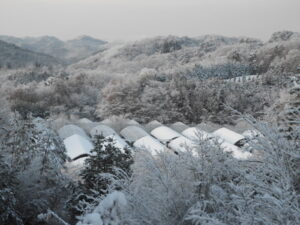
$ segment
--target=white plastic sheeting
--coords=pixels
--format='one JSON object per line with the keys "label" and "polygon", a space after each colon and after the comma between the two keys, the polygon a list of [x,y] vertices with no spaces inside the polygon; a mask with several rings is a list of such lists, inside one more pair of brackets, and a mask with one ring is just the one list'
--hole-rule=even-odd
{"label": "white plastic sheeting", "polygon": [[237,83],[241,83],[251,81],[255,81],[261,79],[261,76],[257,75],[248,75],[246,76],[241,76],[229,79],[229,81]]}
{"label": "white plastic sheeting", "polygon": [[125,138],[125,139],[131,142],[134,142],[140,139],[140,138],[150,135],[147,132],[140,127],[136,126],[129,126],[125,128],[119,133]]}
{"label": "white plastic sheeting", "polygon": [[138,125],[140,124],[136,121],[134,120],[130,120],[127,122],[125,123],[129,126],[130,125]]}
{"label": "white plastic sheeting", "polygon": [[158,127],[159,127],[164,125],[159,122],[160,121],[155,120],[153,121],[152,121],[145,125],[145,129],[150,132],[154,129]]}
{"label": "white plastic sheeting", "polygon": [[104,125],[99,125],[95,127],[90,131],[90,135],[93,137],[97,135],[103,135],[106,139],[110,138],[113,139],[114,146],[118,148],[122,151],[124,151],[125,148],[129,148],[129,147],[125,141],[125,140],[122,139],[113,129],[108,126]]}
{"label": "white plastic sheeting", "polygon": [[220,145],[220,146],[223,150],[225,152],[230,152],[234,158],[242,160],[244,160],[249,158],[253,155],[249,152],[243,151],[243,150],[232,144],[226,142],[222,142]]}
{"label": "white plastic sheeting", "polygon": [[215,137],[211,134],[196,127],[190,127],[192,128],[188,128],[183,131],[182,132],[181,134],[193,141],[197,142],[202,141],[204,141],[212,138]]}
{"label": "white plastic sheeting", "polygon": [[94,122],[86,118],[83,118],[79,120],[77,124],[77,125],[83,129],[87,132],[89,133],[91,130],[92,129],[101,123],[97,122]]}
{"label": "white plastic sheeting", "polygon": [[69,137],[64,140],[64,144],[67,152],[67,155],[72,159],[73,159],[83,154],[89,154],[90,152],[94,147],[92,143],[87,139],[77,134],[75,134]]}
{"label": "white plastic sheeting", "polygon": [[58,130],[58,133],[61,138],[61,139],[65,139],[71,136],[76,134],[81,136],[87,139],[89,139],[89,138],[83,129],[75,125],[71,124],[69,125],[67,125],[63,127]]}
{"label": "white plastic sheeting", "polygon": [[171,140],[182,136],[181,134],[168,127],[164,126],[160,126],[152,130],[151,133],[153,136],[162,142],[165,143]]}
{"label": "white plastic sheeting", "polygon": [[258,131],[253,129],[252,130],[248,130],[244,131],[242,135],[246,137],[246,138],[251,140],[255,138],[255,137],[259,137],[260,136],[261,138],[262,134]]}
{"label": "white plastic sheeting", "polygon": [[156,155],[157,152],[160,152],[165,150],[167,148],[163,145],[157,140],[149,135],[148,135],[134,142],[134,147],[139,148],[145,149],[149,151],[151,154]]}
{"label": "white plastic sheeting", "polygon": [[104,137],[107,139],[112,139],[113,141],[113,143],[115,147],[120,149],[123,153],[126,147],[128,149],[130,148],[127,143],[126,143],[124,139],[122,139],[119,135],[115,134],[117,135],[111,135]]}
{"label": "white plastic sheeting", "polygon": [[246,138],[242,135],[228,129],[223,127],[213,132],[214,135],[221,138],[227,142],[234,145],[241,141],[245,139]]}
{"label": "white plastic sheeting", "polygon": [[252,155],[250,152],[246,151],[245,151],[237,146],[227,142],[221,138],[217,137],[213,137],[213,138],[208,140],[212,145],[216,145],[218,146],[225,152],[231,153],[234,158],[241,160],[249,159]]}
{"label": "white plastic sheeting", "polygon": [[95,127],[90,131],[90,134],[92,137],[97,135],[101,135],[105,137],[112,135],[117,135],[117,134],[113,129],[108,126],[104,125],[99,125]]}
{"label": "white plastic sheeting", "polygon": [[189,128],[190,127],[185,124],[181,122],[175,122],[177,123],[173,123],[170,127],[174,130],[180,133],[181,133],[185,130]]}
{"label": "white plastic sheeting", "polygon": [[78,121],[80,123],[94,123],[92,121],[86,118],[83,118]]}
{"label": "white plastic sheeting", "polygon": [[196,148],[196,144],[194,143],[190,140],[185,137],[181,136],[179,137],[178,137],[168,143],[168,147],[177,152],[184,152],[188,150],[190,150],[192,151],[195,146]]}

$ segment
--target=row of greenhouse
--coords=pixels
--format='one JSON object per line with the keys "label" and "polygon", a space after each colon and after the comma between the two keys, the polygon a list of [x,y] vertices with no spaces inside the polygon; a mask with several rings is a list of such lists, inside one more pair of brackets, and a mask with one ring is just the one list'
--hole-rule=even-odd
{"label": "row of greenhouse", "polygon": [[258,134],[253,130],[247,130],[242,134],[240,134],[224,127],[211,132],[206,131],[197,126],[191,127],[181,122],[175,123],[169,126],[164,125],[157,121],[153,121],[143,126],[133,120],[131,120],[123,124],[118,131],[112,128],[110,119],[99,122],[94,122],[87,119],[81,119],[75,124],[68,124],[58,129],[58,133],[65,145],[68,157],[76,164],[82,164],[84,157],[89,155],[91,150],[94,148],[92,140],[96,135],[101,135],[106,139],[111,138],[114,145],[123,151],[125,148],[138,150],[140,149],[144,149],[155,155],[163,151],[170,151],[176,154],[189,150],[193,151],[202,141],[208,141],[212,144],[216,143],[226,152],[230,152],[236,159],[246,159],[251,157],[251,153],[243,148],[247,143],[247,140]]}

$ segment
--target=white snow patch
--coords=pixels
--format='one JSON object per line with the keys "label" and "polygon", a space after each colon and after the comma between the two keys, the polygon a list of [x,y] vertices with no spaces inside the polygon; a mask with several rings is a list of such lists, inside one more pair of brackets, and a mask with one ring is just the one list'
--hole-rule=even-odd
{"label": "white snow patch", "polygon": [[180,152],[184,152],[188,150],[194,150],[192,149],[196,147],[196,144],[190,140],[185,137],[181,136],[171,141],[168,145],[168,147],[169,147],[175,151]]}
{"label": "white snow patch", "polygon": [[223,150],[225,152],[230,152],[234,158],[242,160],[244,160],[249,158],[253,155],[249,152],[243,151],[241,149],[234,145],[230,143],[223,141],[220,145],[220,146]]}
{"label": "white snow patch", "polygon": [[75,134],[69,137],[64,140],[65,148],[66,146],[67,155],[72,159],[80,155],[85,154],[89,154],[90,152],[94,147],[92,143],[87,139],[77,134]]}
{"label": "white snow patch", "polygon": [[124,153],[125,151],[124,150],[125,148],[129,148],[128,144],[126,143],[124,139],[122,139],[119,135],[115,134],[111,134],[113,135],[106,136],[105,140],[106,139],[110,139],[110,137],[113,141],[113,145],[117,148],[119,149]]}
{"label": "white snow patch", "polygon": [[177,137],[181,137],[183,136],[179,133],[168,127],[164,126],[160,126],[151,131],[151,134],[156,138],[164,143],[171,140],[177,138]]}
{"label": "white snow patch", "polygon": [[223,127],[213,132],[214,135],[223,139],[227,142],[234,145],[235,144],[241,140],[245,139],[246,138],[242,135],[228,129]]}
{"label": "white snow patch", "polygon": [[213,138],[213,135],[212,135],[208,133],[207,132],[195,127],[190,127],[192,128],[188,128],[184,130],[181,134],[182,134],[186,137],[192,140],[193,141],[203,141]]}
{"label": "white snow patch", "polygon": [[149,135],[150,136],[146,136],[142,138],[141,138],[135,142],[134,143],[134,147],[139,148],[140,148],[148,150],[151,154],[155,155],[159,152],[163,151],[167,148],[163,145],[157,140]]}
{"label": "white snow patch", "polygon": [[71,124],[69,125],[67,125],[63,127],[58,130],[58,133],[61,138],[61,139],[65,139],[71,136],[76,134],[81,136],[87,139],[89,139],[88,135],[87,135],[83,129],[75,125]]}
{"label": "white snow patch", "polygon": [[105,197],[100,204],[96,207],[92,213],[87,214],[83,216],[81,221],[76,224],[78,225],[119,225],[120,223],[120,217],[123,211],[127,205],[127,201],[125,196],[122,192],[116,191]]}

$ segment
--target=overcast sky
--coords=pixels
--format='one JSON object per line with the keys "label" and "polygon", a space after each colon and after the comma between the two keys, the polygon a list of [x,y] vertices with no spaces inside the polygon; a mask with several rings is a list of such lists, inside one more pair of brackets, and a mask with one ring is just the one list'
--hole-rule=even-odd
{"label": "overcast sky", "polygon": [[260,38],[264,40],[268,39],[274,31],[285,30],[300,31],[300,0],[0,0],[0,34],[4,35],[25,36],[33,36],[52,35],[64,39],[70,39],[83,34],[106,40],[130,40],[161,35],[198,36],[205,34],[219,34],[229,36],[247,36]]}

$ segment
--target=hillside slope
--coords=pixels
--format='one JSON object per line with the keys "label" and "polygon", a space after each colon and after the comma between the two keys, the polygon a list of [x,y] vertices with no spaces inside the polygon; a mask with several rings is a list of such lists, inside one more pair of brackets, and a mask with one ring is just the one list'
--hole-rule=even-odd
{"label": "hillside slope", "polygon": [[19,68],[28,66],[32,65],[39,66],[44,66],[57,65],[63,63],[59,60],[54,58],[54,57],[44,54],[38,53],[31,51],[23,49],[13,44],[10,44],[3,41],[0,41],[0,67],[5,68],[11,69],[14,68]]}
{"label": "hillside slope", "polygon": [[300,34],[295,32],[287,31],[281,31],[273,34],[267,42],[263,42],[259,40],[251,38],[235,38],[212,35],[208,35],[195,38],[170,36],[166,37],[159,37],[137,41],[136,42],[114,45],[69,67],[73,69],[104,70],[111,73],[138,74],[145,68],[149,69],[153,69],[162,73],[167,73],[171,69],[183,73],[202,78],[207,78],[207,76],[228,78],[245,75],[256,74],[262,74],[272,70],[278,73],[287,72],[296,72],[295,70],[300,61]]}
{"label": "hillside slope", "polygon": [[49,36],[44,36],[35,38],[33,37],[20,38],[9,36],[0,36],[0,40],[17,45],[18,46],[25,49],[50,55],[63,61],[67,63],[73,63],[79,60],[89,56],[103,48],[103,45],[107,43],[101,40],[95,39],[91,37],[87,36],[81,36],[76,39],[67,41],[63,41],[55,37]]}

